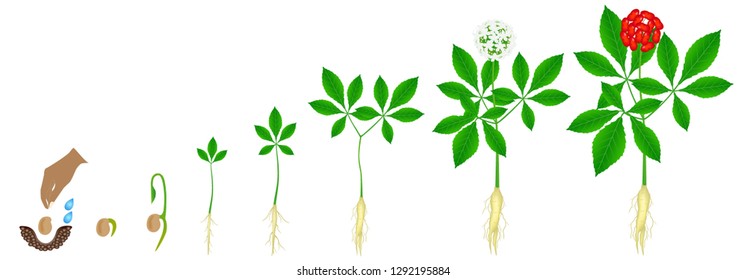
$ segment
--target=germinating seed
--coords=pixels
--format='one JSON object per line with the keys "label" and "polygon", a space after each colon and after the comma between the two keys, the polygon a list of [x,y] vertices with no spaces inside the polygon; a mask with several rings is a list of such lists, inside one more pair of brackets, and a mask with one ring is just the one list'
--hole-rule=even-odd
{"label": "germinating seed", "polygon": [[159,230],[160,228],[160,215],[158,214],[152,214],[148,217],[147,222],[147,227],[150,232],[155,232]]}
{"label": "germinating seed", "polygon": [[108,235],[110,231],[109,219],[105,218],[101,218],[97,223],[96,227],[96,231],[99,236],[104,237]]}

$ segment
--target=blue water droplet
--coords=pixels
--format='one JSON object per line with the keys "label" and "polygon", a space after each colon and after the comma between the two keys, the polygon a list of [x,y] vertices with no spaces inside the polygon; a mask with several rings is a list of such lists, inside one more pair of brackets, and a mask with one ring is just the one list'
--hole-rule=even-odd
{"label": "blue water droplet", "polygon": [[64,216],[63,221],[67,224],[69,224],[71,221],[73,217],[73,212],[71,212],[73,211],[69,212]]}
{"label": "blue water droplet", "polygon": [[64,207],[68,211],[72,209],[74,205],[74,199],[71,198],[71,199],[67,201]]}

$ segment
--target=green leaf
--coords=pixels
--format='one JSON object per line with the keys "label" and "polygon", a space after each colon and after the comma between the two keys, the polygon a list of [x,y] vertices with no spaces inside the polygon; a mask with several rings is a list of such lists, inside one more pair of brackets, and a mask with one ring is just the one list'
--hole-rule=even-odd
{"label": "green leaf", "polygon": [[711,33],[697,40],[688,50],[686,54],[682,74],[678,84],[681,84],[685,80],[708,69],[716,58],[717,56],[720,45],[720,31]]}
{"label": "green leaf", "polygon": [[331,137],[334,137],[340,134],[344,129],[346,125],[346,116],[343,116],[343,117],[339,119],[333,124],[331,132]]}
{"label": "green leaf", "polygon": [[505,157],[506,155],[506,142],[502,134],[494,127],[489,125],[487,122],[483,121],[483,126],[486,139],[486,142],[491,149],[495,152]]}
{"label": "green leaf", "polygon": [[620,109],[623,109],[622,97],[621,96],[621,91],[617,90],[619,89],[603,82],[602,83],[602,94],[604,97],[607,103]]}
{"label": "green leaf", "polygon": [[668,34],[663,34],[660,40],[657,52],[657,61],[662,71],[670,82],[670,85],[673,85],[673,80],[678,68],[679,62],[679,58],[678,51],[675,45],[671,39],[666,35]]}
{"label": "green leaf", "polygon": [[482,118],[491,119],[495,120],[503,115],[507,110],[506,108],[502,107],[495,107],[488,109],[482,116]]}
{"label": "green leaf", "polygon": [[625,134],[623,125],[622,118],[618,118],[617,120],[609,124],[599,131],[595,137],[592,144],[592,149],[593,161],[595,172],[595,176],[598,175],[607,169],[618,160],[620,159],[624,152],[626,144]]}
{"label": "green leaf", "polygon": [[362,95],[363,87],[362,79],[360,75],[359,75],[351,82],[349,86],[347,91],[348,103],[348,108],[352,108],[355,103],[359,100]]}
{"label": "green leaf", "polygon": [[641,53],[641,48],[639,48],[631,53],[631,68],[629,74],[630,76],[636,70],[646,63],[651,60],[656,50],[657,46],[655,45],[652,49],[646,52]]}
{"label": "green leaf", "polygon": [[366,121],[377,117],[381,114],[373,108],[368,106],[363,106],[358,108],[357,108],[355,112],[352,113],[353,116],[360,120]]}
{"label": "green leaf", "polygon": [[338,76],[331,71],[323,67],[322,80],[324,89],[328,96],[342,106],[344,106],[343,100],[344,98],[344,92],[343,85],[341,81]]}
{"label": "green leaf", "polygon": [[497,88],[492,91],[493,95],[487,96],[483,98],[487,101],[493,103],[497,106],[504,106],[510,104],[521,97],[514,92],[514,91],[508,88],[503,87],[501,88]]}
{"label": "green leaf", "polygon": [[151,191],[151,203],[153,203],[156,197],[156,192],[155,188],[151,185],[150,189]]}
{"label": "green leaf", "polygon": [[689,127],[690,119],[690,113],[688,108],[686,104],[674,93],[673,107],[672,112],[675,120],[681,127],[687,131]]}
{"label": "green leaf", "polygon": [[269,117],[269,126],[275,137],[277,137],[279,134],[282,127],[282,118],[279,112],[276,108],[273,108]]}
{"label": "green leaf", "polygon": [[662,103],[661,101],[656,99],[650,98],[647,98],[640,100],[629,109],[628,112],[633,113],[640,114],[642,115],[650,113],[656,110]]}
{"label": "green leaf", "polygon": [[527,83],[530,74],[528,65],[524,57],[519,52],[514,61],[512,68],[512,72],[513,78],[522,93],[523,93]]}
{"label": "green leaf", "polygon": [[207,150],[210,158],[213,159],[217,150],[217,143],[213,136],[209,142],[208,145]]}
{"label": "green leaf", "polygon": [[534,114],[532,110],[527,104],[528,103],[524,102],[522,109],[521,115],[523,123],[527,126],[526,127],[532,130],[535,122],[535,118]]}
{"label": "green leaf", "polygon": [[209,157],[208,159],[208,154],[203,150],[199,148],[197,148],[197,151],[198,155],[202,160],[210,162]]}
{"label": "green leaf", "polygon": [[278,146],[280,150],[280,151],[287,155],[294,155],[294,153],[292,149],[288,146],[284,145],[280,145]]}
{"label": "green leaf", "polygon": [[588,52],[576,52],[575,55],[579,63],[586,71],[593,75],[600,77],[621,77],[621,75],[617,73],[613,66],[606,57],[600,54],[595,52]]}
{"label": "green leaf", "polygon": [[719,95],[728,89],[732,84],[724,79],[712,76],[706,76],[698,79],[694,82],[684,88],[679,90],[703,98],[710,98],[715,97]]}
{"label": "green leaf", "polygon": [[402,122],[411,122],[416,120],[420,118],[420,117],[424,114],[416,109],[407,107],[401,109],[394,113],[388,116]]}
{"label": "green leaf", "polygon": [[459,97],[462,93],[472,97],[476,97],[476,95],[466,88],[463,84],[455,82],[444,82],[446,83],[439,84],[438,87],[447,97],[457,100],[459,100]]}
{"label": "green leaf", "polygon": [[374,97],[377,103],[380,107],[383,113],[384,107],[389,97],[389,95],[388,88],[386,82],[381,78],[383,77],[379,76],[375,83],[374,88]]}
{"label": "green leaf", "polygon": [[556,79],[560,72],[562,66],[563,58],[563,53],[549,58],[542,62],[536,69],[533,76],[529,92],[531,92],[542,87],[546,86],[550,84]]}
{"label": "green leaf", "polygon": [[393,138],[393,129],[389,122],[385,119],[384,119],[382,123],[382,134],[386,141],[390,143],[391,145]]}
{"label": "green leaf", "polygon": [[548,89],[540,92],[540,93],[528,98],[536,102],[546,106],[554,106],[560,104],[569,98],[569,96],[563,92],[558,90],[552,89]]}
{"label": "green leaf", "polygon": [[454,115],[445,118],[439,122],[433,131],[437,133],[444,134],[450,134],[454,133],[458,131],[463,127],[472,121],[472,119],[464,116],[458,116]]}
{"label": "green leaf", "polygon": [[644,94],[651,95],[656,95],[664,93],[671,90],[656,80],[652,78],[643,78],[641,79],[630,80],[632,81],[634,87]]}
{"label": "green leaf", "polygon": [[484,64],[481,71],[481,77],[483,88],[483,93],[493,84],[497,77],[499,73],[499,61],[495,60],[487,60]]}
{"label": "green leaf", "polygon": [[624,68],[627,53],[627,49],[623,44],[620,36],[621,30],[621,19],[612,11],[605,6],[603,13],[600,20],[600,27],[599,29],[601,41],[604,47],[611,56]]}
{"label": "green leaf", "polygon": [[462,79],[470,85],[477,90],[477,67],[475,62],[471,55],[461,48],[455,45],[454,44],[452,54],[452,63],[456,73]]}
{"label": "green leaf", "polygon": [[309,103],[312,108],[318,113],[326,116],[343,113],[342,111],[331,102],[326,100],[317,100]]}
{"label": "green leaf", "polygon": [[394,89],[390,105],[389,110],[391,110],[397,107],[405,104],[411,100],[416,92],[417,87],[418,83],[418,77],[415,77],[402,82]]}
{"label": "green leaf", "polygon": [[463,115],[467,116],[476,117],[476,116],[478,112],[478,106],[477,108],[471,99],[471,98],[464,94],[460,96],[460,104],[463,108],[465,110],[465,114]]}
{"label": "green leaf", "polygon": [[615,116],[620,113],[619,111],[607,110],[589,110],[582,113],[574,119],[568,128],[568,130],[580,133],[588,133],[596,131],[601,128]]}
{"label": "green leaf", "polygon": [[267,145],[260,149],[259,155],[266,155],[270,153],[274,147],[274,145]]}
{"label": "green leaf", "polygon": [[472,156],[476,153],[479,143],[479,137],[478,132],[476,126],[476,122],[473,122],[472,124],[466,127],[457,133],[454,139],[452,144],[453,158],[455,164],[455,168],[462,164]]}
{"label": "green leaf", "polygon": [[224,159],[227,154],[227,150],[223,150],[223,151],[218,152],[215,157],[214,162],[218,162]]}
{"label": "green leaf", "polygon": [[660,158],[661,154],[660,145],[659,141],[653,130],[647,127],[641,122],[636,119],[631,117],[630,120],[632,124],[632,130],[634,135],[634,139],[636,144],[641,152],[646,156],[660,162]]}
{"label": "green leaf", "polygon": [[268,129],[258,125],[255,125],[255,130],[258,136],[262,139],[268,141],[273,142],[272,136],[271,135]]}
{"label": "green leaf", "polygon": [[[605,97],[604,92],[601,93],[599,98],[598,101],[597,109],[602,109],[611,106],[611,104],[609,103]],[[623,87],[625,82],[621,82],[621,83],[612,86],[614,87],[615,92],[622,92]]]}
{"label": "green leaf", "polygon": [[283,129],[280,135],[280,139],[277,141],[279,142],[289,138],[294,134],[296,127],[296,123],[291,123]]}

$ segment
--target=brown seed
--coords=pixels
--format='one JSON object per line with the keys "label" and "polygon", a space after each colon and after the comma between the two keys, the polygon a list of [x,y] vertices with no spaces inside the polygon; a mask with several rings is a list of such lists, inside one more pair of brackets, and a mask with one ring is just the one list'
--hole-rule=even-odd
{"label": "brown seed", "polygon": [[40,233],[44,235],[46,235],[50,233],[52,229],[51,218],[48,216],[44,216],[46,217],[41,218],[39,222],[38,228]]}
{"label": "brown seed", "polygon": [[147,227],[150,232],[155,232],[159,230],[160,228],[160,215],[156,214],[152,214],[148,217],[147,222]]}
{"label": "brown seed", "polygon": [[99,236],[104,237],[108,235],[110,231],[109,219],[105,218],[101,218],[97,223],[96,227],[96,231]]}

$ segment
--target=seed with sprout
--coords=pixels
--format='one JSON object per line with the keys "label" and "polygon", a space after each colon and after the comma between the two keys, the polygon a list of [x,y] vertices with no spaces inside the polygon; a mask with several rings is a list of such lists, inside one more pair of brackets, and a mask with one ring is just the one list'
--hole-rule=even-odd
{"label": "seed with sprout", "polygon": [[113,236],[116,231],[117,225],[115,220],[110,218],[101,218],[97,223],[96,227],[96,231],[99,236],[104,237],[108,235],[110,231],[110,224],[111,226],[111,236]]}
{"label": "seed with sprout", "polygon": [[497,60],[509,54],[513,47],[515,40],[515,36],[511,27],[501,21],[495,20],[491,20],[485,22],[478,27],[475,33],[475,42],[479,52],[490,60]]}

